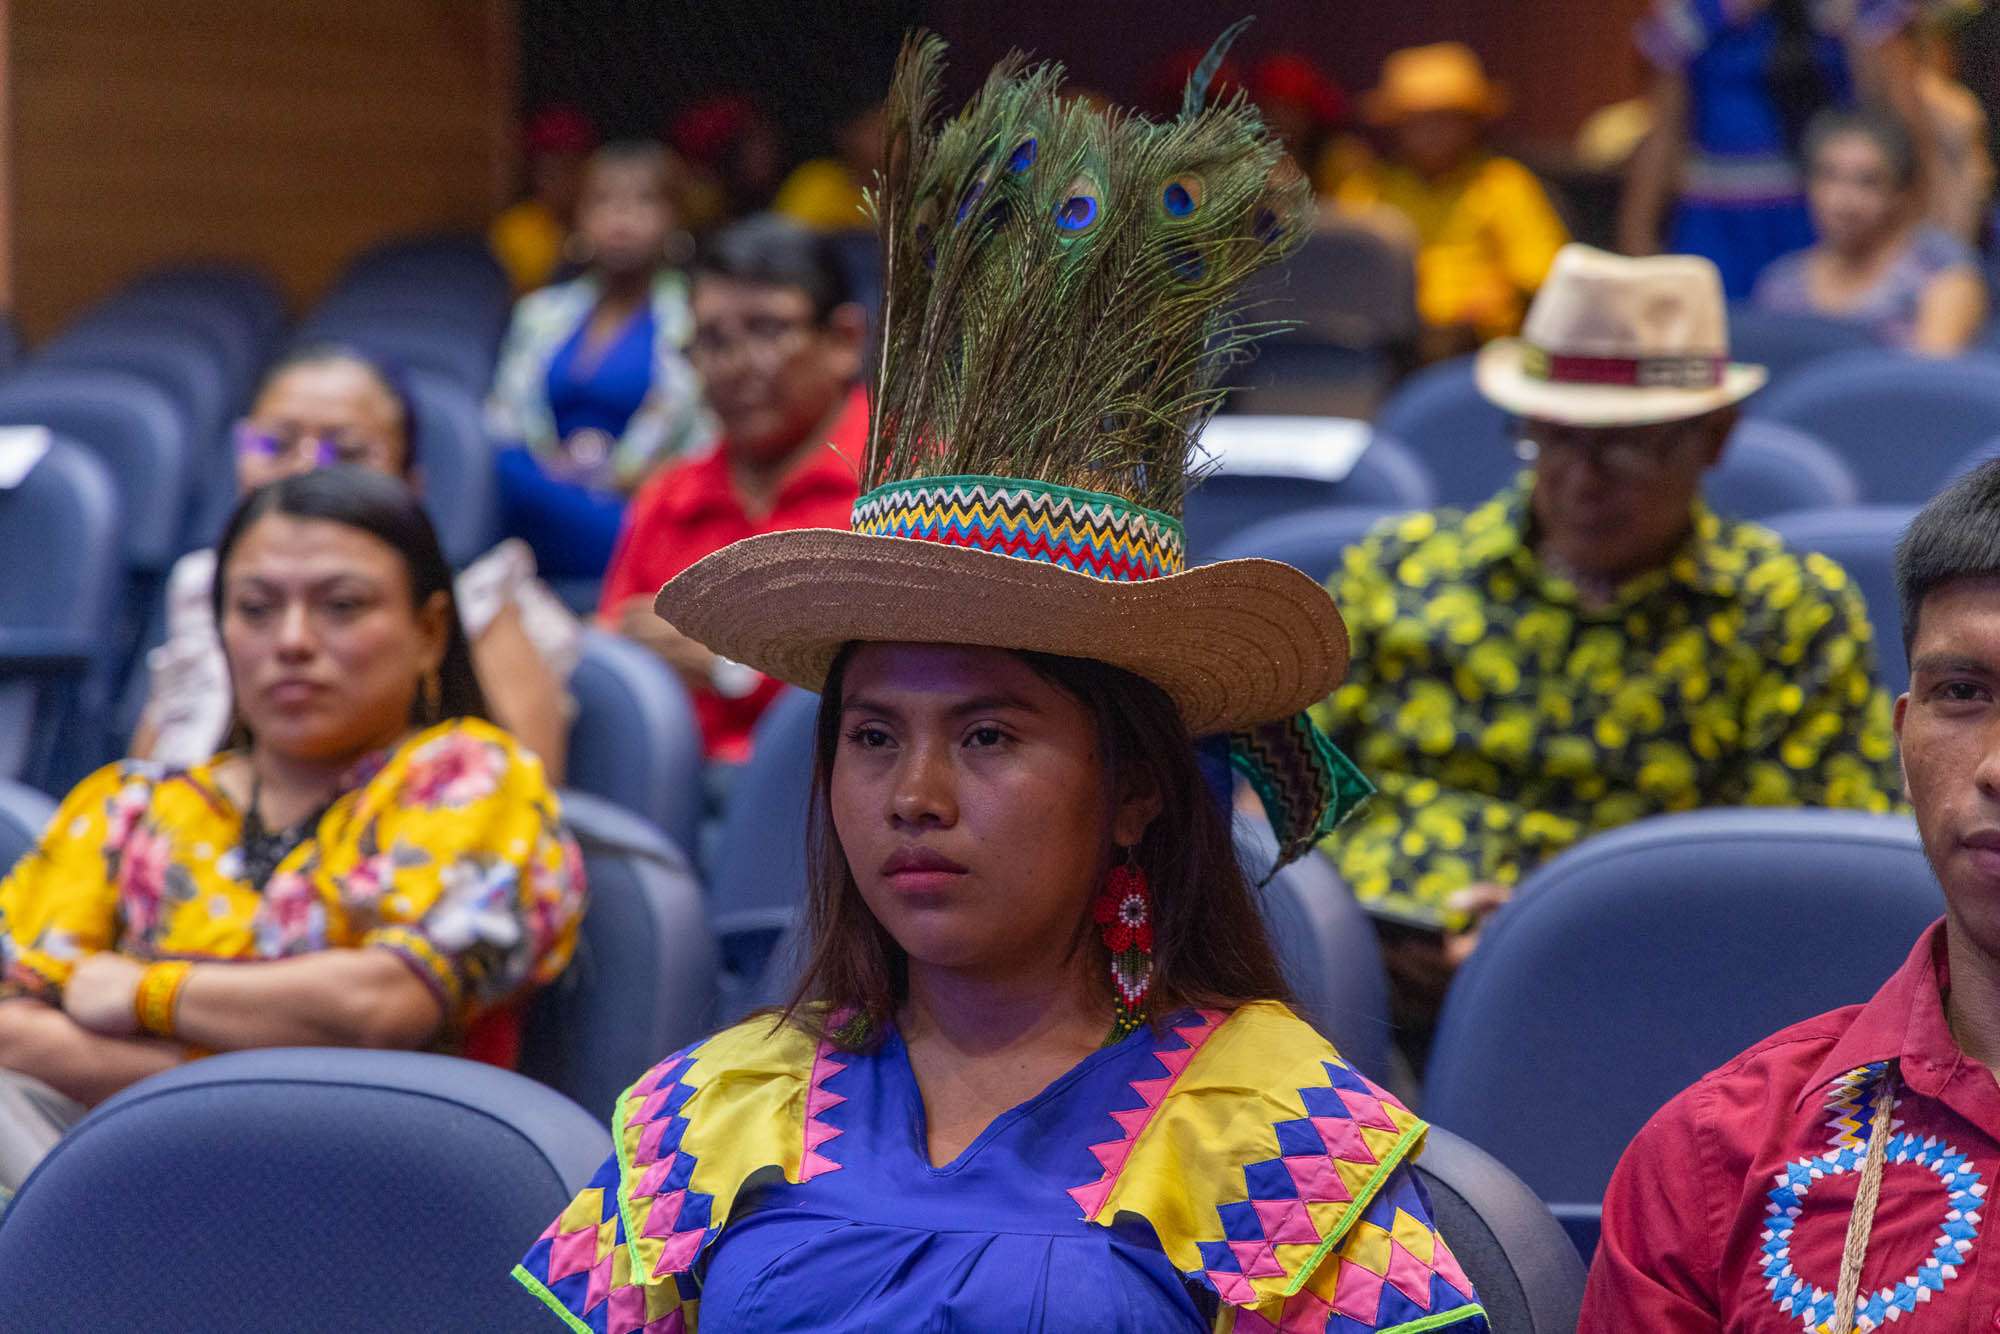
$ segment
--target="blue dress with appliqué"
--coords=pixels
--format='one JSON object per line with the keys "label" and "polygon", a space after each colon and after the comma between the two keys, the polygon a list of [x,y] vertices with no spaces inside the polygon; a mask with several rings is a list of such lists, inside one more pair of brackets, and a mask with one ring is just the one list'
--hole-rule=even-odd
{"label": "blue dress with appliqu\u00e9", "polygon": [[929,1163],[923,1108],[903,1043],[893,1031],[866,1053],[839,1052],[762,1019],[728,1030],[656,1067],[623,1098],[614,1125],[620,1150],[526,1256],[515,1275],[576,1330],[610,1334],[827,1331],[1283,1331],[1484,1333],[1488,1328],[1471,1285],[1432,1223],[1429,1204],[1406,1160],[1420,1148],[1424,1124],[1356,1073],[1286,1008],[1265,1001],[1228,1014],[1186,1011],[1158,1035],[1146,1028],[1088,1057],[1035,1097],[1001,1115],[950,1164]]}

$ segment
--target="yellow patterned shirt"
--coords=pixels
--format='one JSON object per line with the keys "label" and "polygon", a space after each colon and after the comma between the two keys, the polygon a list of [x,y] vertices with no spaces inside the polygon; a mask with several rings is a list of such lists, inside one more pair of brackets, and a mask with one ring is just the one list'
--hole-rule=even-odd
{"label": "yellow patterned shirt", "polygon": [[558,824],[558,806],[538,761],[490,723],[462,718],[441,724],[356,767],[308,837],[280,861],[261,893],[245,877],[239,845],[244,814],[215,781],[218,758],[184,770],[129,759],[100,769],[69,793],[38,846],[0,884],[0,993],[56,999],[80,957],[109,949],[143,959],[272,960],[329,949],[380,947],[396,952],[438,993],[456,1032],[484,1010],[559,975],[572,953],[585,899],[580,858]]}
{"label": "yellow patterned shirt", "polygon": [[1313,715],[1381,789],[1323,847],[1366,906],[1388,919],[1455,928],[1466,924],[1444,906],[1450,893],[1476,882],[1510,883],[1585,836],[1655,814],[1712,806],[1813,805],[1889,811],[1899,790],[1888,696],[1878,682],[1865,603],[1843,569],[1823,556],[1791,553],[1766,528],[1722,520],[1698,504],[1692,535],[1666,566],[1630,580],[1605,610],[1582,610],[1574,585],[1543,570],[1526,538],[1528,494],[1525,481],[1471,512],[1420,513],[1389,521],[1347,553],[1329,584],[1354,637],[1350,677]]}

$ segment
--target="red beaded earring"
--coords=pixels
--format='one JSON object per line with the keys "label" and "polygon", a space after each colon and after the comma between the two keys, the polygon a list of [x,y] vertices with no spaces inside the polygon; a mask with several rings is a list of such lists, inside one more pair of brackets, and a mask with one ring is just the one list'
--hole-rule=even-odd
{"label": "red beaded earring", "polygon": [[1110,957],[1110,968],[1114,991],[1114,1022],[1112,1040],[1116,1041],[1135,1031],[1146,1019],[1145,1005],[1150,989],[1152,966],[1152,909],[1148,877],[1137,864],[1130,848],[1125,862],[1110,870],[1105,886],[1094,903],[1094,915]]}

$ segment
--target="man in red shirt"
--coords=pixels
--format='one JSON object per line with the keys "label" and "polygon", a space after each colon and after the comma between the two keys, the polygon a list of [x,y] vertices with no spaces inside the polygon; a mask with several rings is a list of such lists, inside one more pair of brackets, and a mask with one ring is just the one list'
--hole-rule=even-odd
{"label": "man in red shirt", "polygon": [[688,354],[722,429],[714,451],[667,467],[640,488],[605,575],[599,615],[604,624],[657,651],[689,684],[710,759],[736,763],[747,758],[752,727],[781,685],[711,653],[653,615],[652,602],[662,584],[697,560],[742,538],[778,530],[812,527],[847,528],[858,492],[857,472],[868,433],[868,402],[859,384],[867,319],[828,240],[785,220],[767,214],[736,224],[717,236],[695,264],[692,294],[694,328]]}
{"label": "man in red shirt", "polygon": [[1603,1230],[1580,1325],[1581,1334],[1767,1334],[1895,1329],[1900,1334],[1952,1334],[2000,1328],[2000,1263],[1984,1230],[1984,1198],[2000,1165],[2000,712],[2000,462],[1974,471],[1932,501],[1911,525],[1898,552],[1898,583],[1913,679],[1894,711],[1905,780],[1927,857],[1944,890],[1946,913],[1871,1001],[1810,1019],[1763,1041],[1685,1091],[1653,1118],[1626,1152],[1605,1198]]}

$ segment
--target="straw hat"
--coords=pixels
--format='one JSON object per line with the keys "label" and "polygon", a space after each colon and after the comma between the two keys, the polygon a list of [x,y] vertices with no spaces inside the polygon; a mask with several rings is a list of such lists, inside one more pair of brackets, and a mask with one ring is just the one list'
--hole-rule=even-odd
{"label": "straw hat", "polygon": [[864,486],[849,530],[795,530],[747,538],[694,564],[660,590],[657,613],[710,650],[792,684],[819,691],[842,647],[858,641],[964,644],[1092,659],[1142,675],[1174,700],[1192,735],[1228,734],[1237,766],[1261,792],[1287,857],[1301,854],[1368,786],[1302,713],[1342,681],[1349,653],[1345,626],[1325,589],[1292,566],[1254,559],[1187,568],[1180,510],[1194,438],[1220,398],[1216,367],[1250,335],[1230,319],[1230,299],[1249,274],[1285,256],[1310,230],[1310,189],[1243,100],[1203,110],[1203,90],[1226,42],[1198,68],[1180,118],[1163,124],[1105,114],[1061,95],[1059,68],[1003,63],[961,115],[939,129],[927,125],[942,49],[933,37],[906,46],[887,104],[889,167],[874,196],[884,251],[885,288]]}
{"label": "straw hat", "polygon": [[1379,85],[1363,96],[1364,109],[1371,123],[1389,126],[1411,115],[1429,112],[1464,112],[1489,120],[1504,114],[1508,101],[1504,87],[1489,80],[1475,51],[1461,42],[1444,42],[1394,51],[1384,61]]}
{"label": "straw hat", "polygon": [[1739,402],[1766,383],[1765,367],[1729,361],[1727,310],[1719,271],[1710,260],[1692,254],[1629,258],[1573,243],[1562,248],[1529,311],[1521,337],[1496,340],[1480,350],[1475,365],[1477,384],[1488,400],[1516,415],[1582,426],[1637,425],[1685,419]]}

